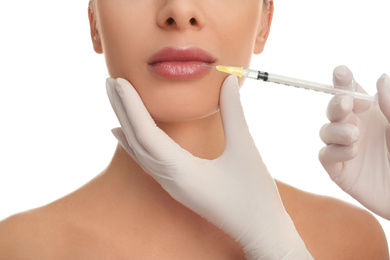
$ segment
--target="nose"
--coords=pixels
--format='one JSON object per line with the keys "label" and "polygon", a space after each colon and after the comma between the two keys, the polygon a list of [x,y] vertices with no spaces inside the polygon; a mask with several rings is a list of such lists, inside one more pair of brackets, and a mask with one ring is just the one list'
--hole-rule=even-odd
{"label": "nose", "polygon": [[164,4],[161,8],[158,14],[157,21],[160,28],[167,29],[175,29],[179,30],[194,29],[199,29],[203,27],[204,23],[204,19],[202,11],[198,0],[166,0]]}

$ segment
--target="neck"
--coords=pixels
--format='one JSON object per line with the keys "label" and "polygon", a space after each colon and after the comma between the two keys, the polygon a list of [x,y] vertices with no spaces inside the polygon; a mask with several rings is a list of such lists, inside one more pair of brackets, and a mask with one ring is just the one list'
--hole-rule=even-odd
{"label": "neck", "polygon": [[[173,123],[155,122],[171,139],[193,155],[200,158],[207,159],[214,159],[219,157],[223,153],[225,146],[225,141],[220,113],[219,112],[201,119],[185,122]],[[127,176],[131,173],[132,177],[147,175],[127,153],[119,144],[111,162],[108,168],[104,171],[103,175],[109,175],[112,177],[119,178]]]}
{"label": "neck", "polygon": [[[203,221],[198,215],[189,210],[179,203],[172,199],[166,191],[149,175],[140,167],[124,149],[121,145],[118,145],[112,160],[108,167],[98,176],[79,190],[68,197],[76,198],[80,203],[80,208],[77,209],[85,214],[89,214],[88,221],[93,223],[93,220],[106,219],[108,223],[128,223],[130,218],[136,214],[144,216],[158,214],[159,218],[153,220],[162,222],[167,219],[173,219],[172,213],[177,218],[181,218],[181,221],[186,222],[198,223]],[[219,112],[208,117],[190,122],[172,124],[156,122],[160,128],[164,131],[177,143],[184,149],[190,152],[195,156],[206,159],[213,159],[219,157],[223,152],[225,144],[222,123]],[[70,200],[72,205],[75,206],[74,200]],[[95,203],[89,203],[92,199]],[[119,221],[118,218],[124,218]]]}

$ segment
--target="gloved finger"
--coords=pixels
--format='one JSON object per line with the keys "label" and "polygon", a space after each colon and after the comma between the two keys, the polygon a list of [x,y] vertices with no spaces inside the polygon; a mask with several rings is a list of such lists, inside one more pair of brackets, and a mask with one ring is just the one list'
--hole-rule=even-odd
{"label": "gloved finger", "polygon": [[135,154],[133,150],[133,149],[128,142],[126,137],[122,129],[120,128],[115,128],[111,130],[114,136],[126,151],[133,159],[137,161]]}
{"label": "gloved finger", "polygon": [[348,95],[340,94],[341,95],[337,95],[332,98],[328,105],[327,111],[327,115],[328,119],[332,122],[344,122],[348,120],[348,116],[352,113],[353,109],[353,99],[352,97]]}
{"label": "gloved finger", "polygon": [[320,137],[322,141],[326,144],[351,145],[355,143],[359,138],[359,128],[356,126],[351,124],[341,123],[328,123],[323,126],[320,131]]}
{"label": "gloved finger", "polygon": [[[126,112],[127,116],[134,131],[134,135],[137,141],[150,156],[157,160],[161,161],[170,160],[173,154],[191,156],[187,151],[183,149],[176,143],[164,132],[159,128],[156,125],[137,92],[131,84],[125,79],[118,78],[117,81],[116,90],[122,101],[123,106]],[[132,148],[137,149],[137,146]]]}
{"label": "gloved finger", "polygon": [[117,83],[115,79],[109,78],[108,78],[106,82],[106,87],[108,96],[113,109],[122,127],[126,133],[127,136],[126,139],[128,142],[132,143],[132,145],[136,150],[140,152],[144,150],[143,148],[138,142],[135,136],[133,128],[126,113],[126,111],[124,107],[121,99],[116,90],[116,87]]}
{"label": "gloved finger", "polygon": [[378,99],[379,106],[382,112],[385,116],[387,119],[389,123],[390,121],[390,78],[385,74],[384,74],[378,79],[377,83]]}
{"label": "gloved finger", "polygon": [[140,155],[140,152],[136,153],[130,145],[127,139],[125,134],[121,128],[113,128],[112,132],[114,136],[126,151],[138,164],[145,172],[149,174],[162,185],[164,189],[168,191],[168,190],[164,185],[162,180],[168,180],[166,179],[172,180],[172,178],[169,174],[159,173],[159,169],[161,169],[159,162],[156,161],[151,157],[146,154],[141,155],[142,157],[141,161],[138,159],[137,154]]}
{"label": "gloved finger", "polygon": [[321,149],[319,157],[322,164],[332,164],[340,162],[348,161],[352,159],[357,155],[358,151],[358,147],[356,144],[348,145],[343,145],[331,144]]}
{"label": "gloved finger", "polygon": [[333,181],[340,175],[342,171],[344,166],[344,162],[348,161],[356,157],[358,152],[358,148],[356,144],[346,146],[340,145],[332,144],[324,147],[320,150],[319,155],[319,159],[324,168],[330,176]]}
{"label": "gloved finger", "polygon": [[336,67],[333,72],[333,85],[338,88],[349,89],[351,89],[351,85],[353,80],[353,75],[350,69],[347,67],[343,65]]}
{"label": "gloved finger", "polygon": [[225,151],[231,151],[237,149],[242,146],[243,141],[246,136],[250,135],[244,114],[240,99],[239,87],[237,77],[232,75],[227,77],[222,86],[220,97],[220,108],[221,114],[225,135],[226,143],[226,147]]}
{"label": "gloved finger", "polygon": [[[333,83],[335,88],[349,89],[349,90],[357,92],[366,93],[367,93],[354,79],[353,75],[351,71],[348,67],[342,65],[335,68],[333,74]],[[354,99],[354,106],[353,111],[356,113],[361,113],[365,111],[371,107],[372,103],[373,102],[369,101],[358,99]]]}

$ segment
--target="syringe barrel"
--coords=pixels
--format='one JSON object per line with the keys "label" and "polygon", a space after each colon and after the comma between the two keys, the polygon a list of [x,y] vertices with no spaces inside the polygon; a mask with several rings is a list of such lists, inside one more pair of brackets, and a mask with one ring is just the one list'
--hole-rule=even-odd
{"label": "syringe barrel", "polygon": [[355,98],[362,99],[375,102],[377,98],[364,93],[361,93],[346,89],[336,88],[330,85],[323,84],[299,79],[282,76],[274,74],[268,74],[268,81],[281,84],[317,91],[332,94],[334,95],[339,94],[345,94],[350,95]]}
{"label": "syringe barrel", "polygon": [[[333,86],[314,82],[283,76],[275,74],[269,74],[268,77],[268,81],[275,83],[282,84],[290,86],[294,86],[299,88],[303,88],[318,91],[333,94],[334,90]],[[345,91],[345,93],[349,92],[348,90],[344,90],[340,89],[342,93],[343,92]]]}
{"label": "syringe barrel", "polygon": [[327,93],[335,95],[338,94],[345,94],[350,95],[356,98],[367,100],[375,102],[377,99],[376,97],[363,93],[356,92],[352,90],[336,88],[330,85],[323,84],[284,76],[269,73],[256,70],[248,69],[242,69],[242,76],[248,78],[265,81],[297,87],[315,91]]}
{"label": "syringe barrel", "polygon": [[242,73],[242,76],[248,78],[259,80],[268,81],[268,74],[269,73],[256,70],[248,69],[244,69]]}

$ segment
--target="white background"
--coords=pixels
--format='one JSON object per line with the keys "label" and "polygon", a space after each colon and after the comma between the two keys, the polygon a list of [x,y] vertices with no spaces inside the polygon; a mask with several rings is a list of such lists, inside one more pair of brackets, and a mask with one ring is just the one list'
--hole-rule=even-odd
{"label": "white background", "polygon": [[[19,0],[20,1],[0,1],[0,74],[1,78],[0,109],[0,219],[20,211],[46,204],[78,188],[99,173],[109,162],[117,142],[109,131],[118,125],[105,93],[105,81],[107,74],[103,56],[94,53],[90,41],[87,13],[87,1]],[[276,0],[271,34],[264,53],[254,58],[252,67],[278,74],[331,84],[333,67],[342,64],[348,65],[354,73],[356,79],[371,94],[376,94],[375,84],[378,77],[385,72],[390,75],[390,0],[331,0],[323,1],[303,0],[299,1]],[[278,179],[307,191],[332,196],[359,205],[332,182],[318,161],[317,155],[322,145],[318,135],[319,129],[326,121],[325,110],[331,95],[248,80],[242,91],[242,100],[249,124],[260,151],[271,173]],[[390,238],[390,222],[378,217],[388,237]]]}

